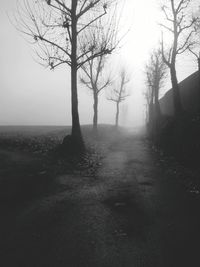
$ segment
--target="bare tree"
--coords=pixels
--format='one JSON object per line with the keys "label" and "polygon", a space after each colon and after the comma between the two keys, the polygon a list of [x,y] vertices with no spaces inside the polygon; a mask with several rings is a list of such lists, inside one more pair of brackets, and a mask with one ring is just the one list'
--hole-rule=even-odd
{"label": "bare tree", "polygon": [[166,66],[164,62],[163,63],[162,55],[160,50],[155,50],[150,54],[150,59],[146,66],[145,70],[146,78],[147,89],[146,96],[148,106],[149,114],[149,122],[151,123],[152,119],[156,120],[160,118],[161,114],[161,112],[159,100],[159,93],[164,81],[166,77]]}
{"label": "bare tree", "polygon": [[152,87],[148,85],[148,84],[147,82],[147,86],[145,90],[144,91],[144,95],[146,102],[146,106],[145,104],[146,110],[146,122],[149,126],[152,122],[153,106],[153,92]]}
{"label": "bare tree", "polygon": [[199,74],[200,72],[200,18],[199,16],[195,24],[194,25],[193,30],[194,28],[194,33],[192,37],[192,40],[190,41],[188,49],[196,59],[197,61]]}
{"label": "bare tree", "polygon": [[196,59],[197,60],[197,64],[199,73],[200,73],[200,29],[198,32],[196,29],[196,34],[195,39],[192,40],[188,49]]}
{"label": "bare tree", "polygon": [[193,33],[193,26],[196,21],[196,18],[192,16],[189,16],[189,8],[190,3],[194,0],[169,0],[166,5],[162,5],[162,11],[164,15],[166,22],[165,24],[160,24],[164,29],[171,33],[173,38],[172,43],[170,47],[167,52],[164,46],[164,38],[162,34],[162,41],[161,48],[163,60],[170,70],[171,79],[173,91],[174,109],[175,114],[178,115],[182,114],[183,109],[180,96],[179,84],[178,83],[176,71],[176,62],[177,56],[184,53],[188,49],[191,37]]}
{"label": "bare tree", "polygon": [[127,91],[127,89],[126,85],[130,80],[125,69],[122,69],[120,73],[119,84],[115,86],[115,87],[111,89],[110,95],[107,99],[116,103],[116,111],[115,122],[115,126],[118,127],[119,121],[120,103],[124,101],[130,95]]}
{"label": "bare tree", "polygon": [[[53,69],[63,64],[68,65],[71,69],[71,98],[72,130],[71,134],[73,143],[77,145],[81,148],[84,148],[84,143],[82,137],[79,119],[77,88],[77,71],[88,61],[103,55],[112,53],[116,46],[116,30],[115,26],[116,21],[115,17],[116,7],[112,13],[108,13],[113,4],[117,0],[107,0],[103,1],[97,0],[36,0],[34,1],[24,0],[18,3],[17,10],[15,17],[15,24],[18,30],[29,37],[36,46],[36,52],[38,56],[43,63]],[[91,37],[89,28],[96,27],[95,23],[104,17],[109,19],[104,19],[106,25],[108,30],[106,33],[109,37],[108,42],[104,42],[103,35],[101,39],[101,44],[97,43],[100,39],[98,38]]]}
{"label": "bare tree", "polygon": [[108,77],[104,78],[106,75],[104,70],[105,64],[105,55],[101,55],[101,56],[97,58],[93,58],[81,67],[83,71],[83,75],[80,78],[81,83],[83,84],[92,91],[93,95],[93,108],[94,112],[93,119],[93,129],[94,133],[97,133],[98,117],[98,107],[99,95],[102,91],[103,90],[111,84],[111,80],[109,75]]}

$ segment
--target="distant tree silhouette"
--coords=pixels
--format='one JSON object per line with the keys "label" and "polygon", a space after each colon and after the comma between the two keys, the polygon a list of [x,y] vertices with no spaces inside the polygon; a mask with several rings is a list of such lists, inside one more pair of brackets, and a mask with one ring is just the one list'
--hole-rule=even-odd
{"label": "distant tree silhouette", "polygon": [[190,41],[193,31],[193,26],[197,20],[194,16],[189,16],[189,8],[188,10],[189,4],[194,0],[169,0],[166,5],[162,5],[162,10],[166,23],[164,24],[160,24],[164,29],[171,33],[173,38],[172,43],[169,49],[165,48],[165,44],[163,34],[162,35],[161,49],[164,62],[169,67],[170,71],[172,85],[173,91],[174,111],[176,115],[182,114],[183,110],[182,104],[181,102],[179,86],[177,78],[176,69],[176,62],[177,56],[183,53],[188,49]]}
{"label": "distant tree silhouette", "polygon": [[153,116],[153,108],[154,98],[152,87],[147,84],[147,87],[144,92],[144,96],[146,101],[146,121],[147,125],[148,125],[152,124]]}
{"label": "distant tree silhouette", "polygon": [[197,61],[198,70],[200,73],[200,37],[199,40],[194,41],[193,40],[191,45],[188,49],[196,59]]}
{"label": "distant tree silhouette", "polygon": [[146,65],[145,70],[146,78],[147,90],[145,94],[147,102],[148,110],[149,123],[151,124],[155,118],[155,120],[156,120],[160,118],[161,114],[161,111],[159,101],[159,94],[160,88],[161,88],[166,77],[166,66],[164,62],[163,63],[162,55],[160,50],[155,50],[151,53],[149,61]]}
{"label": "distant tree silhouette", "polygon": [[98,123],[98,101],[99,95],[102,91],[104,89],[110,85],[111,84],[111,80],[109,76],[105,79],[102,74],[104,68],[105,60],[104,56],[102,55],[99,57],[91,60],[87,62],[88,63],[81,67],[83,68],[82,69],[85,77],[81,76],[80,80],[82,84],[83,84],[92,91],[93,95],[93,108],[94,112],[93,119],[93,129],[95,133],[97,133]]}
{"label": "distant tree silhouette", "polygon": [[[63,64],[67,64],[71,69],[71,99],[72,129],[70,142],[81,148],[84,148],[84,143],[82,137],[79,119],[78,104],[77,81],[77,71],[87,63],[97,57],[112,53],[116,46],[116,18],[115,20],[116,5],[114,5],[117,1],[107,0],[103,1],[97,0],[36,0],[34,1],[24,0],[18,3],[17,10],[14,23],[19,31],[31,38],[31,39],[36,46],[36,52],[39,58],[45,65],[53,69]],[[103,18],[105,19],[103,27],[111,29],[105,33],[109,35],[106,43],[102,37],[101,39],[102,43],[100,45],[90,33],[89,28],[96,27],[95,23]],[[109,13],[109,10],[114,6],[113,13]]]}
{"label": "distant tree silhouette", "polygon": [[113,85],[115,87],[111,89],[110,94],[107,98],[110,101],[112,101],[116,103],[116,112],[115,121],[115,125],[117,128],[119,123],[120,103],[122,102],[130,95],[127,91],[127,89],[126,85],[130,80],[126,71],[124,70],[126,69],[122,69],[120,73],[118,86],[117,84]]}

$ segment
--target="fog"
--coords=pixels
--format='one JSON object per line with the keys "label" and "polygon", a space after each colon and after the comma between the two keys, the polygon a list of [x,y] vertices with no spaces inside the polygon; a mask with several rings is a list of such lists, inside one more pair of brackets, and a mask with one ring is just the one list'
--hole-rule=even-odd
{"label": "fog", "polygon": [[[11,13],[15,6],[15,1],[11,0],[2,0],[0,4],[0,42],[1,44],[0,55],[0,125],[71,125],[70,88],[70,77],[69,68],[64,66],[52,71],[41,66],[34,60],[34,54],[30,45],[26,42],[9,21],[7,13]],[[121,49],[111,57],[109,65],[116,66],[123,64],[131,75],[131,80],[128,86],[131,95],[121,106],[120,125],[138,126],[144,124],[145,118],[145,114],[143,94],[145,88],[144,77],[144,66],[150,51],[157,43],[160,36],[159,29],[157,23],[159,18],[158,1],[150,0],[142,0],[138,1],[134,0],[127,0],[121,22],[121,26],[125,30],[129,28],[129,32],[123,40]],[[79,111],[81,124],[91,124],[93,115],[92,108],[92,94],[88,89],[79,84]],[[102,93],[100,98],[99,109],[99,123],[114,123],[115,109],[115,104],[106,100],[106,93]],[[178,77],[180,81],[196,70],[195,62],[185,56],[185,67],[178,66]],[[166,82],[165,88],[162,91],[162,95],[170,87],[170,83]]]}

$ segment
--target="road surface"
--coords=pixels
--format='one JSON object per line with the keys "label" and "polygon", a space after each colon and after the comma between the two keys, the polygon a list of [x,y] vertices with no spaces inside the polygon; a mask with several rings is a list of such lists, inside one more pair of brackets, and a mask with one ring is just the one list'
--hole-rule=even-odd
{"label": "road surface", "polygon": [[[99,167],[93,175],[76,173],[72,175],[56,175],[50,193],[39,195],[31,200],[20,204],[15,200],[1,200],[1,220],[0,224],[1,244],[0,266],[5,267],[114,267],[186,267],[200,266],[200,200],[198,195],[187,192],[173,168],[167,164],[163,164],[159,157],[152,150],[146,140],[137,136],[124,136],[111,144]],[[16,156],[12,160],[17,162],[21,158]]]}

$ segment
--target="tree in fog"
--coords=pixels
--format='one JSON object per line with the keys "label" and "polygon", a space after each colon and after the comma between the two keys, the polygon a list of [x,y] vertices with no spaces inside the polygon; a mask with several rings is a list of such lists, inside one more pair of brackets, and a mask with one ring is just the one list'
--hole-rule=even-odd
{"label": "tree in fog", "polygon": [[166,66],[164,62],[163,63],[162,55],[160,50],[155,50],[151,53],[149,61],[146,65],[145,69],[146,79],[147,90],[145,94],[147,102],[148,113],[148,117],[149,123],[152,123],[152,120],[156,120],[160,118],[161,114],[161,112],[159,100],[159,96],[160,88],[161,88],[166,77]]}
{"label": "tree in fog", "polygon": [[120,73],[119,80],[110,91],[110,95],[106,98],[110,101],[112,101],[116,103],[116,111],[115,122],[115,126],[118,127],[119,122],[120,104],[121,102],[125,101],[128,96],[130,96],[129,92],[128,94],[127,86],[126,86],[130,79],[125,69],[122,69]]}
{"label": "tree in fog", "polygon": [[[82,70],[82,74],[80,78],[80,82],[92,91],[93,97],[93,130],[96,134],[97,132],[98,118],[98,106],[99,96],[102,91],[103,90],[111,84],[111,80],[109,75],[106,75],[105,68],[106,54],[102,54],[98,57],[89,59],[81,68]],[[99,39],[96,41],[100,46],[105,44],[103,43],[105,42],[109,42],[109,35],[105,35],[105,36],[100,32],[103,30],[99,26],[92,30],[97,32],[92,36]],[[103,37],[105,41],[100,40],[98,40]],[[91,50],[91,54],[95,53],[95,51]]]}
{"label": "tree in fog", "polygon": [[196,58],[197,62],[198,70],[200,74],[200,18],[199,16],[193,28],[193,33],[192,40],[190,42],[188,49],[195,58]]}
{"label": "tree in fog", "polygon": [[[52,69],[64,64],[71,68],[71,101],[72,129],[70,142],[80,148],[84,148],[84,143],[82,137],[79,119],[78,104],[77,81],[77,71],[89,61],[97,57],[112,53],[116,45],[116,26],[115,21],[116,7],[113,0],[102,1],[98,0],[36,0],[34,1],[24,0],[18,2],[17,11],[15,17],[15,24],[18,30],[29,37],[32,42],[36,45],[36,53],[45,66],[48,66]],[[102,43],[100,45],[88,29],[96,26],[96,22],[104,19],[103,27],[108,29],[109,41],[104,42],[104,38],[101,38]],[[111,7],[115,7],[113,13],[111,13]]]}
{"label": "tree in fog", "polygon": [[195,33],[193,37],[192,41],[191,41],[189,46],[188,49],[191,53],[196,59],[197,61],[198,70],[200,73],[200,28],[195,27],[195,31],[194,31]]}
{"label": "tree in fog", "polygon": [[152,121],[153,107],[153,92],[152,87],[150,87],[147,83],[147,86],[144,91],[144,97],[146,101],[146,106],[145,104],[146,110],[146,121],[147,125],[150,125]]}
{"label": "tree in fog", "polygon": [[174,109],[175,115],[180,115],[183,111],[180,94],[179,86],[177,78],[176,69],[176,64],[177,56],[184,53],[188,48],[193,31],[193,26],[197,20],[195,17],[188,15],[190,14],[189,7],[193,0],[166,0],[166,4],[162,5],[162,12],[165,19],[165,23],[159,24],[166,30],[172,34],[172,43],[168,49],[167,45],[165,43],[164,37],[162,34],[162,39],[161,48],[163,60],[168,67],[169,67],[173,92]]}

